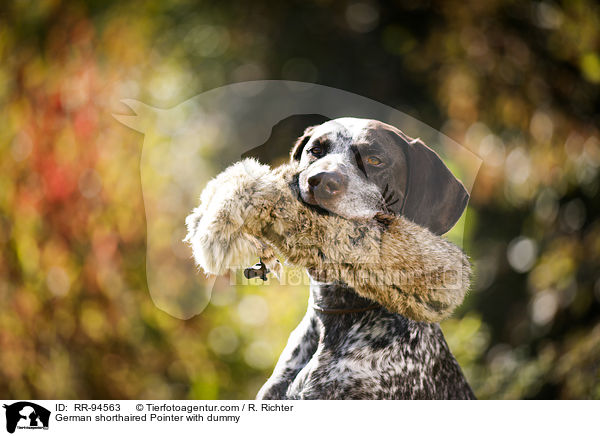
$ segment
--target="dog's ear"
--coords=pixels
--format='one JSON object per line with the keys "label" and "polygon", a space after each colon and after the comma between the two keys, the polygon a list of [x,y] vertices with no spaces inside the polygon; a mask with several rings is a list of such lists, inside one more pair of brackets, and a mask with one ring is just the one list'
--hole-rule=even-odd
{"label": "dog's ear", "polygon": [[301,159],[301,155],[305,146],[308,142],[316,126],[310,126],[304,130],[303,135],[298,138],[294,145],[290,154],[290,161],[298,161]]}
{"label": "dog's ear", "polygon": [[461,216],[469,199],[469,195],[462,183],[458,180],[435,152],[419,139],[401,138],[406,154],[408,170],[407,189],[404,205],[402,211],[403,215],[414,222],[427,228],[434,233],[440,235],[445,233],[451,229]]}

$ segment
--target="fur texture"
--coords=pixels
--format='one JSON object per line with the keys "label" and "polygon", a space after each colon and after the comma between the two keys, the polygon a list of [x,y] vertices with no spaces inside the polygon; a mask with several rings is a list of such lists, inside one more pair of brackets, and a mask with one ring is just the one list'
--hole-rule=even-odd
{"label": "fur texture", "polygon": [[299,200],[298,182],[299,166],[295,162],[272,169],[250,158],[232,165],[209,183],[201,196],[201,203],[186,220],[188,234],[186,240],[192,247],[196,262],[208,273],[221,274],[230,268],[250,265],[257,254],[276,273],[279,269],[276,253],[292,264],[305,267],[321,282],[341,282],[350,286],[362,297],[380,304],[391,313],[397,313],[416,321],[438,322],[449,316],[462,301],[469,285],[470,267],[467,257],[458,247],[401,216],[378,214],[371,217],[356,219],[346,219],[309,206]]}
{"label": "fur texture", "polygon": [[[418,322],[390,312],[383,308],[359,313],[350,313],[341,315],[321,313],[309,305],[308,311],[298,327],[293,331],[272,375],[257,395],[258,399],[475,399],[474,395],[447,344],[439,324]],[[313,282],[311,286],[311,299],[322,305],[341,304],[345,307],[360,307],[369,303],[341,284],[325,285]]]}

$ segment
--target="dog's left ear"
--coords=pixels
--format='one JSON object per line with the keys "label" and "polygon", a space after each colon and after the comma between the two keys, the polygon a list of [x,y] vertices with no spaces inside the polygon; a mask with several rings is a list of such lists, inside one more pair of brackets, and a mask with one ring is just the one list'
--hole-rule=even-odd
{"label": "dog's left ear", "polygon": [[306,145],[310,139],[314,130],[318,126],[311,126],[306,128],[302,136],[298,138],[291,151],[290,156],[290,161],[300,161],[303,150]]}
{"label": "dog's left ear", "polygon": [[462,183],[458,180],[435,152],[419,139],[407,140],[402,139],[408,162],[408,185],[402,214],[414,222],[427,228],[434,233],[440,235],[449,231],[455,224],[462,214],[469,199],[469,195]]}

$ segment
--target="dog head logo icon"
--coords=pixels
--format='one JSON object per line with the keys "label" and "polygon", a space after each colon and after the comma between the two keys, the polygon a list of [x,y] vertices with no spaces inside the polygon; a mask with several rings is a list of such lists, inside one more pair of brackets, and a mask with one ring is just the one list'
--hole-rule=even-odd
{"label": "dog head logo icon", "polygon": [[21,401],[23,402],[17,402],[10,405],[4,405],[6,416],[6,428],[9,433],[14,433],[16,429],[48,429],[51,412],[43,407],[31,402]]}

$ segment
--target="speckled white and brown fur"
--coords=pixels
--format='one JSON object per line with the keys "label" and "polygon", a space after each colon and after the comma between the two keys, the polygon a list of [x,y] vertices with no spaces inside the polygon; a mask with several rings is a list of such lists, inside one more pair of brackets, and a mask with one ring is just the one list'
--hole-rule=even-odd
{"label": "speckled white and brown fur", "polygon": [[[383,308],[360,313],[328,314],[315,311],[309,303],[309,309],[299,325],[290,336],[288,344],[282,353],[272,375],[257,395],[257,399],[474,399],[473,393],[448,347],[438,324],[418,322],[390,312]],[[311,286],[311,300],[320,297],[321,304],[333,303],[359,307],[367,302],[342,285],[323,285],[315,282]]]}
{"label": "speckled white and brown fur", "polygon": [[[461,302],[468,285],[469,265],[461,251],[438,236],[403,218],[387,214],[348,220],[332,215],[325,215],[299,202],[294,164],[273,171],[250,160],[235,165],[217,177],[203,192],[200,206],[187,218],[188,242],[192,245],[196,259],[208,272],[221,273],[229,266],[248,265],[257,254],[274,261],[274,249],[293,263],[306,266],[311,280],[310,304],[304,319],[291,335],[272,376],[257,395],[258,399],[414,399],[475,398],[445,341],[439,325],[416,320],[436,321],[449,315],[454,307]],[[386,270],[400,268],[408,272],[411,280],[395,284],[396,274],[382,282],[356,281],[356,270]],[[377,309],[355,313],[329,313],[314,309],[320,307],[364,308],[373,302],[381,303]],[[451,286],[441,286],[430,279],[437,271],[459,272]],[[424,221],[424,225],[442,233],[444,224]]]}

